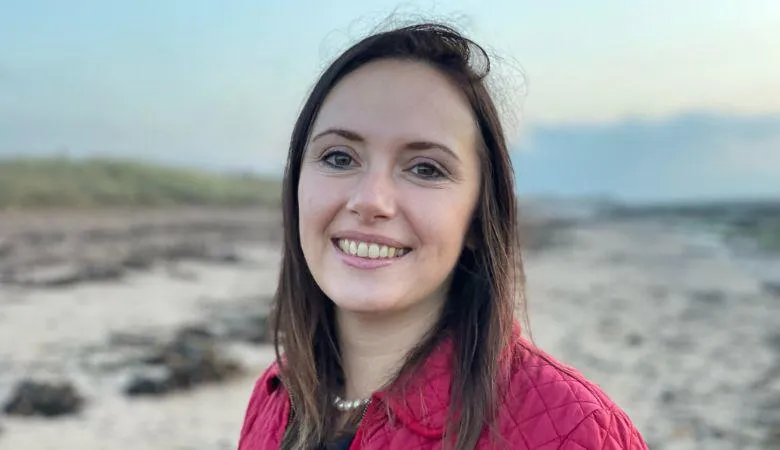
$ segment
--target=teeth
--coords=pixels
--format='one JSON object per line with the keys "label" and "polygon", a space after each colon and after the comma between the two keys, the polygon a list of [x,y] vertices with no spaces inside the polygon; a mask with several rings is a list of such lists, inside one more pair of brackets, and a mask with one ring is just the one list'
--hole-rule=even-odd
{"label": "teeth", "polygon": [[408,250],[367,242],[359,241],[355,241],[347,239],[339,239],[337,243],[338,246],[343,252],[360,257],[374,259],[402,257]]}

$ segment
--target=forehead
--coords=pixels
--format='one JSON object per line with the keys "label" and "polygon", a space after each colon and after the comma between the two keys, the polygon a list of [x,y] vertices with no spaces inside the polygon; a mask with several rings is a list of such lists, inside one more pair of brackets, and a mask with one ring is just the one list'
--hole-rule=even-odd
{"label": "forehead", "polygon": [[341,80],[327,96],[313,127],[312,135],[331,127],[348,128],[368,138],[385,139],[402,138],[436,140],[454,147],[473,147],[476,140],[476,126],[471,110],[463,94],[444,74],[425,63],[394,60],[380,60],[361,67]]}

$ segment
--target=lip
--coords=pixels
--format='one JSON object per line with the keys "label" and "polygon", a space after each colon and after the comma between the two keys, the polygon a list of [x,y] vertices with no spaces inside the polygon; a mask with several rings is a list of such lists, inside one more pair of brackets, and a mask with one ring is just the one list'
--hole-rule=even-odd
{"label": "lip", "polygon": [[400,260],[406,257],[406,255],[395,258],[380,258],[374,259],[359,257],[355,255],[346,254],[338,248],[336,243],[332,243],[333,247],[333,250],[338,258],[348,266],[354,268],[366,270],[375,269],[388,266],[396,263]]}
{"label": "lip", "polygon": [[331,241],[333,250],[338,258],[348,266],[359,269],[367,270],[376,269],[394,264],[407,257],[408,253],[402,256],[393,258],[381,258],[371,259],[345,253],[337,246],[340,239],[348,239],[358,241],[368,242],[410,250],[409,247],[395,240],[381,236],[356,232],[342,232],[333,235]]}
{"label": "lip", "polygon": [[409,246],[398,241],[381,235],[368,234],[355,231],[344,231],[342,232],[335,233],[331,236],[334,241],[338,241],[340,239],[346,239],[374,243],[382,245],[390,246],[401,249],[409,249]]}

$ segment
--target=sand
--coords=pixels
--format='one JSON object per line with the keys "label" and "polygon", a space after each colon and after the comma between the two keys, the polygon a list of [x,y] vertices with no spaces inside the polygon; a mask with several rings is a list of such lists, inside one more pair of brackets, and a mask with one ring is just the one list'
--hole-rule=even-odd
{"label": "sand", "polygon": [[[780,417],[772,418],[780,406],[780,300],[761,288],[765,277],[780,273],[765,269],[777,260],[757,261],[735,258],[715,240],[664,224],[647,221],[636,223],[585,223],[568,230],[559,244],[527,255],[528,297],[533,337],[538,345],[600,384],[609,395],[629,413],[653,449],[771,449],[768,436],[780,429]],[[127,398],[120,390],[130,373],[121,364],[121,353],[107,344],[117,332],[162,336],[183,325],[204,320],[221,308],[237,307],[273,293],[278,261],[278,244],[269,241],[240,244],[241,253],[247,257],[239,264],[188,262],[132,274],[114,282],[84,283],[62,288],[0,286],[0,402],[8,396],[15,382],[28,375],[71,379],[88,400],[85,409],[76,416],[54,419],[0,416],[0,449],[235,449],[245,407],[255,378],[274,356],[269,346],[232,343],[224,351],[243,362],[248,372],[237,379],[159,398]]]}

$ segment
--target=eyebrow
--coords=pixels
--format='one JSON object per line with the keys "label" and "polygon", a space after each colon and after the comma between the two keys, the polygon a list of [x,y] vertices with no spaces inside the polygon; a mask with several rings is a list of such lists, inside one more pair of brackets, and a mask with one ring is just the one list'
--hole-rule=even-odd
{"label": "eyebrow", "polygon": [[[340,128],[329,128],[314,136],[311,140],[311,143],[327,135],[336,135],[341,137],[350,141],[362,143],[366,142],[366,139],[356,132]],[[406,144],[404,147],[410,150],[420,150],[439,149],[447,153],[457,160],[460,161],[456,153],[446,145],[431,141],[414,141]]]}

